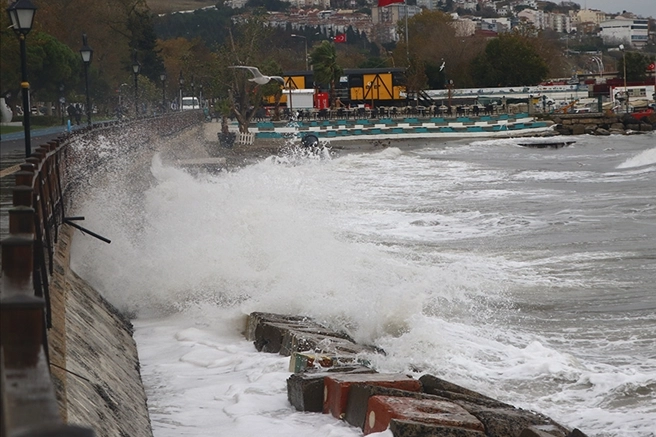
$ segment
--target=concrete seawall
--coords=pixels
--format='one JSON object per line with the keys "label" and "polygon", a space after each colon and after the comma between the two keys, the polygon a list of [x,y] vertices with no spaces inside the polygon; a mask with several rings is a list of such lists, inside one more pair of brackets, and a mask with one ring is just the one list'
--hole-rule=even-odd
{"label": "concrete seawall", "polygon": [[54,272],[51,284],[53,327],[49,333],[51,371],[62,416],[68,424],[83,424],[94,429],[97,437],[152,437],[146,397],[140,375],[140,366],[135,342],[132,337],[132,324],[87,283],[70,269],[70,248],[73,236],[72,227],[63,226],[55,258]]}

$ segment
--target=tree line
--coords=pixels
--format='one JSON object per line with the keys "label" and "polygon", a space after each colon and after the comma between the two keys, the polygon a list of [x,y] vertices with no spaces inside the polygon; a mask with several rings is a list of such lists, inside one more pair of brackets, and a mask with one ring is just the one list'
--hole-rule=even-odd
{"label": "tree line", "polygon": [[[336,32],[313,26],[297,29],[268,26],[265,8],[284,8],[286,4],[275,0],[251,0],[245,9],[234,10],[218,3],[217,8],[157,17],[150,12],[145,0],[80,0],[73,2],[62,0],[33,0],[38,8],[33,31],[27,36],[28,72],[33,101],[56,101],[63,96],[68,101],[84,101],[83,67],[79,54],[82,33],[88,33],[89,44],[94,50],[90,73],[92,101],[110,110],[121,101],[129,101],[135,91],[132,64],[134,55],[141,66],[138,82],[139,100],[152,102],[154,107],[179,95],[199,95],[216,100],[218,111],[231,112],[245,122],[265,95],[281,95],[280,88],[273,84],[257,87],[242,74],[227,67],[231,65],[256,65],[266,74],[279,75],[285,70],[304,70],[306,65],[305,48],[307,44],[308,59],[321,83],[331,87],[345,68],[406,67],[407,86],[410,90],[469,87],[511,86],[534,85],[549,77],[566,77],[581,67],[582,57],[566,56],[562,40],[527,26],[491,39],[478,36],[463,36],[451,16],[440,11],[424,11],[408,20],[408,41],[405,41],[405,21],[398,22],[399,42],[386,44],[370,41],[366,34],[351,28],[347,29],[347,43],[338,44],[331,41]],[[1,14],[0,90],[14,104],[20,104],[20,65],[18,41],[11,29],[6,14]],[[628,80],[641,79],[653,57],[629,51],[626,55]],[[615,53],[614,58],[607,54],[607,64],[623,67],[621,54]],[[167,78],[163,83],[159,77],[164,72]]]}

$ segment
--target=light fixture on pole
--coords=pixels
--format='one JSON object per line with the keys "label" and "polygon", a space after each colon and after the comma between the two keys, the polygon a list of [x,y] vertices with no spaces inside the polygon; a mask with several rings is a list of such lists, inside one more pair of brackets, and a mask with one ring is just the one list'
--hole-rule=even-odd
{"label": "light fixture on pole", "polygon": [[137,59],[137,54],[135,49],[133,57],[132,69],[134,74],[135,91],[134,95],[135,101],[135,117],[139,116],[138,93],[138,77],[140,70],[141,66]]}
{"label": "light fixture on pole", "polygon": [[34,17],[37,8],[32,4],[30,0],[17,0],[8,7],[7,11],[14,31],[17,35],[20,42],[21,64],[21,83],[23,106],[23,119],[25,142],[25,148],[26,158],[31,155],[30,116],[30,109],[29,84],[27,80],[26,46],[25,44],[26,36],[32,29]]}
{"label": "light fixture on pole", "polygon": [[82,37],[83,41],[83,45],[80,51],[81,57],[84,64],[85,79],[86,93],[86,104],[87,120],[88,126],[91,126],[91,105],[90,100],[89,87],[88,68],[92,59],[93,51],[87,44],[87,35],[83,33]]}
{"label": "light fixture on pole", "polygon": [[308,56],[307,39],[305,36],[296,34],[291,34],[291,37],[294,38],[301,38],[304,40],[305,50],[305,65],[306,71],[309,70],[308,60]]}
{"label": "light fixture on pole", "polygon": [[192,109],[195,109],[195,91],[194,80],[194,76],[192,73],[191,80],[192,99]]}
{"label": "light fixture on pole", "polygon": [[622,52],[623,56],[623,76],[624,82],[625,104],[625,113],[629,113],[629,95],[627,87],[626,61],[625,50],[625,48],[623,44],[619,44],[619,48]]}
{"label": "light fixture on pole", "polygon": [[166,84],[165,84],[167,77],[165,72],[164,72],[160,74],[160,79],[162,83],[162,111],[166,113],[166,99],[165,92]]}
{"label": "light fixture on pole", "polygon": [[180,71],[179,78],[179,111],[182,111],[183,87],[184,83],[185,82],[183,76],[182,71]]}

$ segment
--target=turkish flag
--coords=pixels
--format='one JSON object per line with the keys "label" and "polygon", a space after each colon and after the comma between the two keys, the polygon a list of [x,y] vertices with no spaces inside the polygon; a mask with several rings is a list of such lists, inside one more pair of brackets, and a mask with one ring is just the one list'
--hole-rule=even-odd
{"label": "turkish flag", "polygon": [[655,70],[656,68],[656,63],[652,63],[648,66],[648,70]]}
{"label": "turkish flag", "polygon": [[346,34],[337,34],[333,39],[335,43],[346,43],[347,41]]}
{"label": "turkish flag", "polygon": [[404,0],[378,0],[378,7],[383,7],[387,6],[391,4],[398,3],[404,3]]}

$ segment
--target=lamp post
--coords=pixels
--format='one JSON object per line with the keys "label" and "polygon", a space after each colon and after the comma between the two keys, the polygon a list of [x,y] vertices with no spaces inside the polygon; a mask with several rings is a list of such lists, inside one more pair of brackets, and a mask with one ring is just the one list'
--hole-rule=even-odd
{"label": "lamp post", "polygon": [[183,91],[184,80],[183,76],[182,71],[180,71],[179,78],[179,111],[182,111],[182,107]]}
{"label": "lamp post", "polygon": [[135,50],[133,58],[132,69],[134,74],[135,90],[134,99],[135,97],[135,117],[139,117],[138,94],[138,75],[140,71],[140,64],[137,60],[137,55]]}
{"label": "lamp post", "polygon": [[160,74],[160,79],[162,83],[162,110],[165,114],[166,110],[166,101],[165,90],[166,86],[165,82],[167,77],[165,72],[164,72]]}
{"label": "lamp post", "polygon": [[195,109],[195,91],[194,80],[194,76],[192,73],[191,80],[192,98],[192,109]]}
{"label": "lamp post", "polygon": [[619,44],[619,48],[622,52],[623,56],[623,73],[624,81],[625,103],[625,113],[629,113],[629,95],[627,87],[626,63],[625,48],[623,44]]}
{"label": "lamp post", "polygon": [[307,40],[307,39],[305,36],[296,34],[291,34],[291,37],[294,38],[301,38],[304,40],[305,52],[305,65],[306,71],[309,70],[308,59]]}
{"label": "lamp post", "polygon": [[14,31],[17,35],[20,41],[21,63],[21,82],[23,106],[23,118],[26,158],[31,155],[30,116],[30,109],[29,84],[27,80],[26,44],[25,42],[27,34],[31,31],[35,13],[37,8],[32,4],[30,0],[17,0],[8,7],[7,10]]}
{"label": "lamp post", "polygon": [[87,120],[88,126],[91,126],[91,105],[90,100],[89,87],[88,68],[92,59],[93,51],[87,44],[87,35],[83,33],[82,37],[83,41],[83,45],[80,51],[81,57],[84,64],[85,79],[86,93],[86,104]]}
{"label": "lamp post", "polygon": [[66,124],[65,119],[65,105],[64,90],[64,86],[62,83],[59,88],[60,93],[59,104],[59,110],[62,120],[62,125]]}
{"label": "lamp post", "polygon": [[203,109],[203,85],[201,82],[199,85],[199,108]]}

